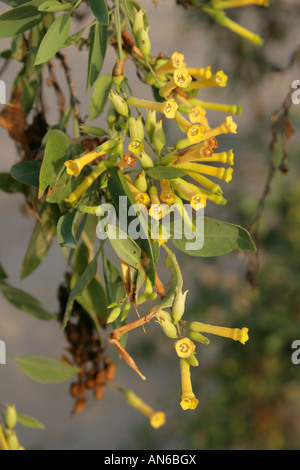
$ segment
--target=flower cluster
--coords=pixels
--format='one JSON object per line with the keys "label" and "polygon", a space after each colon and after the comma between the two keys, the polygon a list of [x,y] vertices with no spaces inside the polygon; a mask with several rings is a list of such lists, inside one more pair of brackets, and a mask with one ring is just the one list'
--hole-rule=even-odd
{"label": "flower cluster", "polygon": [[[189,323],[181,320],[185,309],[185,303],[187,292],[183,293],[179,291],[175,298],[172,309],[172,314],[164,310],[160,310],[156,317],[164,332],[169,338],[176,339],[174,346],[176,353],[179,358],[181,377],[182,392],[180,404],[183,410],[194,409],[198,406],[198,401],[195,396],[192,387],[190,370],[191,366],[197,367],[199,363],[196,357],[196,346],[194,341],[206,345],[210,343],[209,339],[201,333],[206,333],[226,337],[244,344],[248,339],[248,328],[232,328],[216,326],[194,321]],[[187,329],[186,336],[182,336],[182,329]]]}
{"label": "flower cluster", "polygon": [[[163,219],[172,205],[177,204],[182,208],[181,215],[184,220],[186,216],[185,206],[189,205],[194,212],[206,207],[207,199],[217,204],[226,204],[222,188],[214,179],[229,182],[232,178],[234,155],[232,150],[217,152],[219,135],[230,133],[236,134],[238,128],[231,115],[240,114],[242,107],[205,101],[201,95],[209,87],[223,87],[227,85],[228,77],[222,70],[212,71],[211,66],[194,68],[187,65],[183,54],[176,51],[168,58],[151,58],[148,30],[144,23],[144,10],[139,10],[135,15],[132,31],[141,56],[145,58],[144,82],[151,86],[156,99],[151,100],[134,96],[129,87],[130,97],[126,92],[123,68],[115,67],[122,74],[117,76],[116,89],[109,92],[110,105],[107,120],[109,126],[108,139],[92,151],[75,159],[65,162],[68,174],[77,177],[86,165],[95,165],[86,177],[68,197],[64,202],[74,205],[99,176],[116,169],[121,172],[133,199],[153,218],[158,222]],[[190,367],[199,365],[195,353],[196,348],[194,341],[207,345],[210,341],[201,333],[210,333],[227,337],[244,344],[248,338],[248,328],[236,329],[213,326],[198,322],[187,323],[182,320],[187,292],[178,291],[174,297],[171,313],[162,309],[155,313],[155,317],[166,336],[176,340],[175,349],[180,361],[182,389],[181,406],[184,410],[196,408],[198,402],[192,390]],[[157,427],[164,423],[163,413],[156,413],[130,391],[125,394],[129,403],[149,417],[153,426]],[[154,300],[157,295],[150,280],[145,278],[145,292],[136,299],[136,306],[147,300]],[[122,275],[127,294],[131,295],[130,266],[121,259]],[[208,109],[227,114],[220,124],[211,127],[207,114]],[[176,142],[168,143],[163,124],[172,122],[179,137]],[[119,305],[114,305],[107,323],[113,323],[120,315],[123,322],[126,317]],[[112,340],[130,366],[139,371],[130,357],[118,343],[118,337]],[[168,237],[163,233],[163,225],[159,225],[158,244],[166,243]],[[188,327],[187,335],[183,336],[181,331]]]}

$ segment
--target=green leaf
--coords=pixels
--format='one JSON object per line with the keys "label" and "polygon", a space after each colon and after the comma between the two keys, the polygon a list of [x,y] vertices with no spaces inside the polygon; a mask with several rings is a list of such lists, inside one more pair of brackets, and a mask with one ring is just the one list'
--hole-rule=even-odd
{"label": "green leaf", "polygon": [[99,77],[96,81],[95,85],[90,102],[90,119],[95,120],[102,112],[108,99],[108,94],[112,86],[112,77],[111,73],[109,73]]}
{"label": "green leaf", "polygon": [[30,356],[25,356],[21,357],[11,356],[18,364],[20,368],[27,376],[36,381],[42,383],[56,383],[61,382],[67,380],[79,372],[79,369],[68,365],[60,361],[49,359],[44,357]]}
{"label": "green leaf", "polygon": [[30,239],[26,253],[21,268],[21,280],[33,273],[40,264],[46,255],[52,243],[53,239],[56,234],[56,227],[60,212],[57,205],[45,204],[41,216],[41,221],[37,221]]}
{"label": "green leaf", "polygon": [[[171,240],[175,247],[184,252],[192,256],[207,257],[211,257],[223,255],[235,250],[248,250],[252,252],[256,251],[256,248],[251,236],[247,230],[239,226],[206,217],[204,217],[204,244],[202,248],[198,250],[188,249],[186,247],[186,243],[192,243],[194,240],[187,240],[183,235],[181,239],[176,239],[171,235]],[[196,218],[192,218],[195,225],[196,223]]]}
{"label": "green leaf", "polygon": [[141,250],[135,241],[130,238],[127,234],[117,227],[107,223],[107,235],[114,250],[118,257],[124,262],[137,269],[140,269],[141,265]]}
{"label": "green leaf", "polygon": [[17,308],[24,312],[29,314],[38,319],[43,320],[56,320],[57,316],[47,311],[42,305],[39,300],[34,297],[30,294],[18,288],[9,285],[1,280],[0,283],[0,289],[5,299]]}
{"label": "green leaf", "polygon": [[80,296],[91,281],[96,275],[97,271],[97,254],[94,259],[90,262],[79,277],[70,293],[64,315],[63,325],[63,329],[65,328],[68,321],[70,317],[72,310],[73,304],[76,298]]}
{"label": "green leaf", "polygon": [[42,429],[46,428],[45,427],[44,425],[34,418],[25,414],[18,412],[17,413],[18,422],[22,425],[29,428]]}
{"label": "green leaf", "polygon": [[68,10],[71,8],[71,3],[67,4],[64,4],[58,1],[54,0],[46,0],[40,5],[39,10],[39,11],[46,12],[57,12],[61,11]]}
{"label": "green leaf", "polygon": [[71,18],[69,13],[63,14],[56,18],[49,28],[42,40],[38,50],[34,64],[35,66],[46,62],[50,60],[59,50],[64,44],[68,37],[70,29],[71,23]]}
{"label": "green leaf", "polygon": [[39,175],[41,166],[40,162],[36,161],[23,161],[25,162],[20,162],[11,167],[10,173],[13,178],[21,183],[31,186],[38,187],[39,185]]}
{"label": "green leaf", "polygon": [[103,270],[106,287],[107,297],[109,305],[114,302],[121,302],[126,296],[126,292],[122,278],[119,270],[114,263],[113,263],[105,257],[103,255]]}
{"label": "green leaf", "polygon": [[7,279],[8,276],[7,275],[1,263],[0,264],[0,280],[4,280]]}
{"label": "green leaf", "polygon": [[40,172],[39,191],[39,199],[43,195],[47,187],[53,188],[59,179],[59,175],[64,163],[68,158],[68,154],[74,147],[72,140],[67,135],[61,131],[56,129],[54,129],[49,132],[46,144],[43,161]]}
{"label": "green leaf", "polygon": [[[107,316],[107,303],[105,290],[97,274],[96,275],[85,288],[80,296],[75,299],[87,312],[90,315],[99,333],[101,328],[98,317],[106,320]],[[83,272],[88,263],[89,254],[89,250],[83,242],[77,249],[75,259],[75,266],[71,281],[71,286],[75,285],[78,279]]]}
{"label": "green leaf", "polygon": [[109,18],[107,5],[105,0],[89,0],[89,5],[93,13],[97,19],[100,25],[108,25],[109,23]]}
{"label": "green leaf", "polygon": [[167,257],[165,263],[165,267],[169,268],[171,273],[171,278],[169,282],[169,288],[166,294],[163,299],[159,304],[160,308],[167,308],[172,306],[174,298],[179,291],[182,290],[183,285],[183,281],[181,271],[175,256],[168,247],[164,244],[163,246],[167,254]]}
{"label": "green leaf", "polygon": [[21,183],[12,178],[12,176],[8,173],[0,173],[0,189],[5,192],[10,194],[19,192],[26,193],[28,189]]}
{"label": "green leaf", "polygon": [[78,212],[75,210],[71,213],[67,214],[60,217],[57,225],[57,236],[60,246],[75,249],[78,243],[75,236],[75,229],[76,217],[78,216]]}
{"label": "green leaf", "polygon": [[146,170],[147,175],[154,179],[160,180],[161,179],[175,179],[180,177],[185,176],[185,172],[179,169],[165,166],[159,166]]}
{"label": "green leaf", "polygon": [[12,37],[16,35],[24,32],[31,29],[37,25],[42,21],[44,14],[43,12],[38,11],[38,8],[43,1],[44,0],[34,0],[21,5],[0,15],[0,38]]}
{"label": "green leaf", "polygon": [[86,91],[88,92],[98,77],[102,69],[107,48],[107,26],[101,25],[97,22],[91,29],[91,40],[89,52],[88,64],[87,86]]}

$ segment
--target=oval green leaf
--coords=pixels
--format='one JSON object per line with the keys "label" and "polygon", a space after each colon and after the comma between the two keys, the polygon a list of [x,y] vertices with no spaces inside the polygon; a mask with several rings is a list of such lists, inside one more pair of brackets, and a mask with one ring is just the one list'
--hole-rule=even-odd
{"label": "oval green leaf", "polygon": [[33,356],[25,356],[21,357],[11,356],[18,364],[21,370],[31,379],[41,383],[56,383],[61,382],[67,380],[79,372],[79,369],[59,361],[54,360],[43,357]]}
{"label": "oval green leaf", "polygon": [[45,13],[39,11],[38,8],[43,2],[43,0],[35,0],[28,2],[25,5],[21,5],[0,15],[0,38],[12,37],[31,29],[40,23]]}
{"label": "oval green leaf", "polygon": [[99,23],[99,24],[104,25],[108,25],[109,23],[109,18],[107,5],[105,0],[89,0],[89,5],[92,11]]}
{"label": "oval green leaf", "polygon": [[[175,247],[191,256],[208,257],[220,256],[228,253],[234,250],[248,250],[252,252],[256,251],[255,245],[248,231],[240,226],[217,220],[206,217],[204,217],[204,244],[200,250],[186,249],[186,244],[192,244],[194,240],[189,240],[184,237],[184,235],[179,239],[174,238],[173,234],[171,232],[171,240]],[[196,226],[196,221],[194,217],[193,221]]]}
{"label": "oval green leaf", "polygon": [[70,14],[67,13],[59,16],[51,25],[43,38],[38,50],[34,64],[34,65],[38,65],[46,62],[50,60],[59,50],[64,44],[68,37],[70,29],[71,21]]}
{"label": "oval green leaf", "polygon": [[18,422],[22,425],[29,428],[42,429],[46,428],[45,427],[44,425],[34,418],[25,414],[18,412],[17,413]]}

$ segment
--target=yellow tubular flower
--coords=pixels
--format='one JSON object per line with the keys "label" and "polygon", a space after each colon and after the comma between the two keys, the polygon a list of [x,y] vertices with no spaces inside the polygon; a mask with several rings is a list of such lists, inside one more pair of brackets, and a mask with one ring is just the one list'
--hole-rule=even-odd
{"label": "yellow tubular flower", "polygon": [[69,160],[64,163],[67,169],[67,174],[77,177],[81,172],[83,168],[83,167],[92,162],[97,158],[105,154],[107,152],[105,151],[100,152],[94,151],[93,151],[83,156],[73,160]]}
{"label": "yellow tubular flower", "polygon": [[206,206],[206,197],[203,193],[199,192],[195,192],[187,185],[185,181],[179,178],[175,180],[172,180],[172,184],[175,189],[181,194],[188,199],[193,209],[197,211]]}
{"label": "yellow tubular flower", "polygon": [[196,181],[206,188],[211,192],[214,194],[222,195],[224,193],[219,185],[214,183],[204,176],[196,172],[192,171],[186,171],[187,175],[190,176]]}
{"label": "yellow tubular flower", "polygon": [[136,409],[149,418],[150,424],[153,428],[158,428],[165,424],[165,413],[161,412],[162,411],[156,412],[140,398],[131,390],[126,389],[122,391],[129,405]]}
{"label": "yellow tubular flower", "polygon": [[127,104],[130,106],[133,106],[137,108],[146,108],[144,109],[159,111],[165,115],[165,117],[173,119],[175,117],[175,113],[177,110],[178,106],[174,99],[171,99],[164,102],[158,102],[147,100],[137,98],[133,97],[129,97],[127,100]]}
{"label": "yellow tubular flower", "polygon": [[190,364],[184,359],[180,359],[181,380],[182,390],[181,400],[180,404],[183,410],[191,409],[195,409],[199,403],[194,394],[192,388],[190,373]]}
{"label": "yellow tubular flower", "polygon": [[203,139],[209,139],[210,137],[214,137],[221,134],[231,133],[236,134],[237,132],[236,133],[237,124],[233,121],[231,116],[227,116],[229,117],[226,117],[225,121],[215,128],[211,129],[211,130],[204,133],[203,135]]}
{"label": "yellow tubular flower", "polygon": [[208,8],[203,8],[215,21],[239,35],[243,37],[251,42],[256,45],[262,46],[264,41],[260,36],[256,34],[227,17],[223,11],[218,11],[214,9]]}
{"label": "yellow tubular flower", "polygon": [[204,131],[203,127],[197,124],[193,124],[183,117],[182,114],[177,111],[175,114],[175,120],[180,127],[187,133],[187,137],[190,143],[197,143],[202,141],[203,139],[203,131]]}
{"label": "yellow tubular flower", "polygon": [[186,68],[182,68],[174,71],[173,78],[166,84],[162,87],[160,88],[159,92],[160,96],[165,97],[169,95],[172,91],[174,89],[178,87],[181,88],[185,88],[191,83],[192,79],[188,72]]}
{"label": "yellow tubular flower", "polygon": [[211,66],[207,66],[206,68],[187,68],[187,69],[191,76],[195,77],[200,78],[208,79],[211,78],[212,74],[211,70]]}
{"label": "yellow tubular flower", "polygon": [[197,186],[191,183],[185,182],[185,185],[189,187],[190,189],[196,193],[200,192],[208,199],[217,204],[224,205],[228,202],[220,195],[214,194],[211,192]]}
{"label": "yellow tubular flower", "polygon": [[232,175],[233,169],[231,168],[227,169],[222,167],[216,167],[208,165],[204,165],[199,163],[185,163],[177,165],[175,167],[184,170],[188,170],[216,177],[220,179],[224,179],[227,183],[232,180]]}
{"label": "yellow tubular flower", "polygon": [[116,166],[120,169],[132,167],[135,165],[136,159],[133,155],[126,153],[121,161],[116,164]]}
{"label": "yellow tubular flower", "polygon": [[151,207],[149,211],[149,215],[157,220],[160,220],[165,215],[166,211],[165,207],[161,205],[157,194],[157,189],[155,186],[151,186],[149,190],[150,199],[151,203]]}
{"label": "yellow tubular flower", "polygon": [[[200,123],[205,131],[209,131],[211,128],[207,119],[205,115],[206,111],[202,107],[198,106],[197,107],[192,109],[194,110],[190,113],[189,114],[189,119],[191,123]],[[204,113],[202,112],[205,111]],[[200,110],[201,108],[201,112]]]}
{"label": "yellow tubular flower", "polygon": [[195,106],[195,107],[200,106],[206,109],[229,113],[234,114],[240,115],[242,111],[242,107],[238,105],[232,105],[217,103],[211,102],[207,102],[197,99],[191,99],[191,104]]}
{"label": "yellow tubular flower", "polygon": [[138,204],[148,205],[150,202],[149,194],[141,192],[131,183],[127,180],[127,183],[130,189],[133,194],[135,199]]}
{"label": "yellow tubular flower", "polygon": [[216,74],[212,76],[208,79],[193,81],[186,87],[186,91],[196,90],[200,88],[203,88],[215,86],[222,87],[226,87],[228,78],[228,76],[221,70],[216,73]]}
{"label": "yellow tubular flower", "polygon": [[249,339],[248,332],[248,328],[243,328],[241,329],[237,328],[233,328],[221,327],[207,324],[195,321],[190,323],[190,329],[194,331],[199,332],[209,333],[224,337],[230,338],[243,344]]}
{"label": "yellow tubular flower", "polygon": [[185,67],[184,56],[183,54],[176,52],[174,52],[169,60],[164,64],[159,67],[155,70],[155,74],[158,78],[159,77],[167,73],[173,72],[175,68],[176,69],[180,69],[184,67]]}
{"label": "yellow tubular flower", "polygon": [[262,6],[269,7],[269,3],[268,0],[214,0],[212,4],[214,9],[223,9],[241,7],[249,5],[257,5]]}
{"label": "yellow tubular flower", "polygon": [[73,204],[78,201],[78,200],[84,193],[93,183],[106,169],[106,162],[102,161],[97,166],[77,187],[64,201],[69,204]]}
{"label": "yellow tubular flower", "polygon": [[188,338],[182,338],[176,342],[174,346],[177,354],[180,358],[187,358],[191,356],[194,352],[196,348],[195,344]]}
{"label": "yellow tubular flower", "polygon": [[172,190],[170,182],[168,179],[162,179],[161,181],[160,179],[161,192],[159,197],[160,197],[161,202],[171,205],[175,202],[175,195]]}

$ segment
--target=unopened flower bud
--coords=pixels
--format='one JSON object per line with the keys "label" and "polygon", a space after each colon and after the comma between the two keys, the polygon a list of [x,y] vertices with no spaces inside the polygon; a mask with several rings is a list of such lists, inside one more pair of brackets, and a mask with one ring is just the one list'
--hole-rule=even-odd
{"label": "unopened flower bud", "polygon": [[160,120],[156,125],[153,132],[152,137],[153,144],[156,149],[158,153],[158,155],[161,155],[161,152],[164,147],[166,142],[166,137],[163,128],[162,124],[162,120]]}
{"label": "unopened flower bud", "polygon": [[116,63],[113,69],[112,76],[113,82],[118,92],[120,91],[120,86],[125,76],[124,69],[124,59],[123,59],[119,62],[118,60]]}
{"label": "unopened flower bud", "polygon": [[14,428],[17,423],[17,414],[16,410],[15,405],[6,405],[6,409],[5,422],[6,426],[10,429]]}
{"label": "unopened flower bud", "polygon": [[182,317],[184,313],[185,309],[185,306],[186,296],[188,292],[189,291],[185,291],[183,294],[182,291],[179,291],[176,296],[172,307],[172,312],[174,324],[176,325]]}
{"label": "unopened flower bud", "polygon": [[19,443],[17,435],[14,430],[8,429],[10,430],[6,430],[5,435],[6,433],[6,439],[10,450],[17,450],[19,446]]}
{"label": "unopened flower bud", "polygon": [[125,117],[128,117],[129,115],[129,110],[128,106],[126,102],[122,97],[112,90],[109,93],[109,98],[113,105],[117,113]]}
{"label": "unopened flower bud", "polygon": [[134,37],[138,32],[138,31],[144,28],[144,17],[145,11],[142,7],[141,9],[137,11],[135,7],[133,10],[134,14],[134,18],[133,23],[132,30]]}
{"label": "unopened flower bud", "polygon": [[156,126],[156,111],[154,110],[148,110],[147,113],[145,124],[145,129],[148,135],[151,142],[152,142],[152,140],[153,132]]}
{"label": "unopened flower bud", "polygon": [[172,318],[170,314],[166,311],[160,310],[160,311],[156,316],[157,320],[166,336],[167,336],[174,339],[178,337],[178,335],[177,330],[175,326],[172,322]]}
{"label": "unopened flower bud", "polygon": [[148,185],[144,170],[136,177],[134,184],[135,186],[139,191],[144,193],[147,192],[148,186]]}
{"label": "unopened flower bud", "polygon": [[109,314],[107,319],[107,323],[112,323],[120,316],[121,312],[121,308],[119,307],[115,307]]}
{"label": "unopened flower bud", "polygon": [[145,29],[141,29],[136,33],[135,38],[137,47],[139,48],[144,57],[146,62],[148,62],[148,58],[151,48],[151,44],[148,32],[150,27],[149,26]]}

